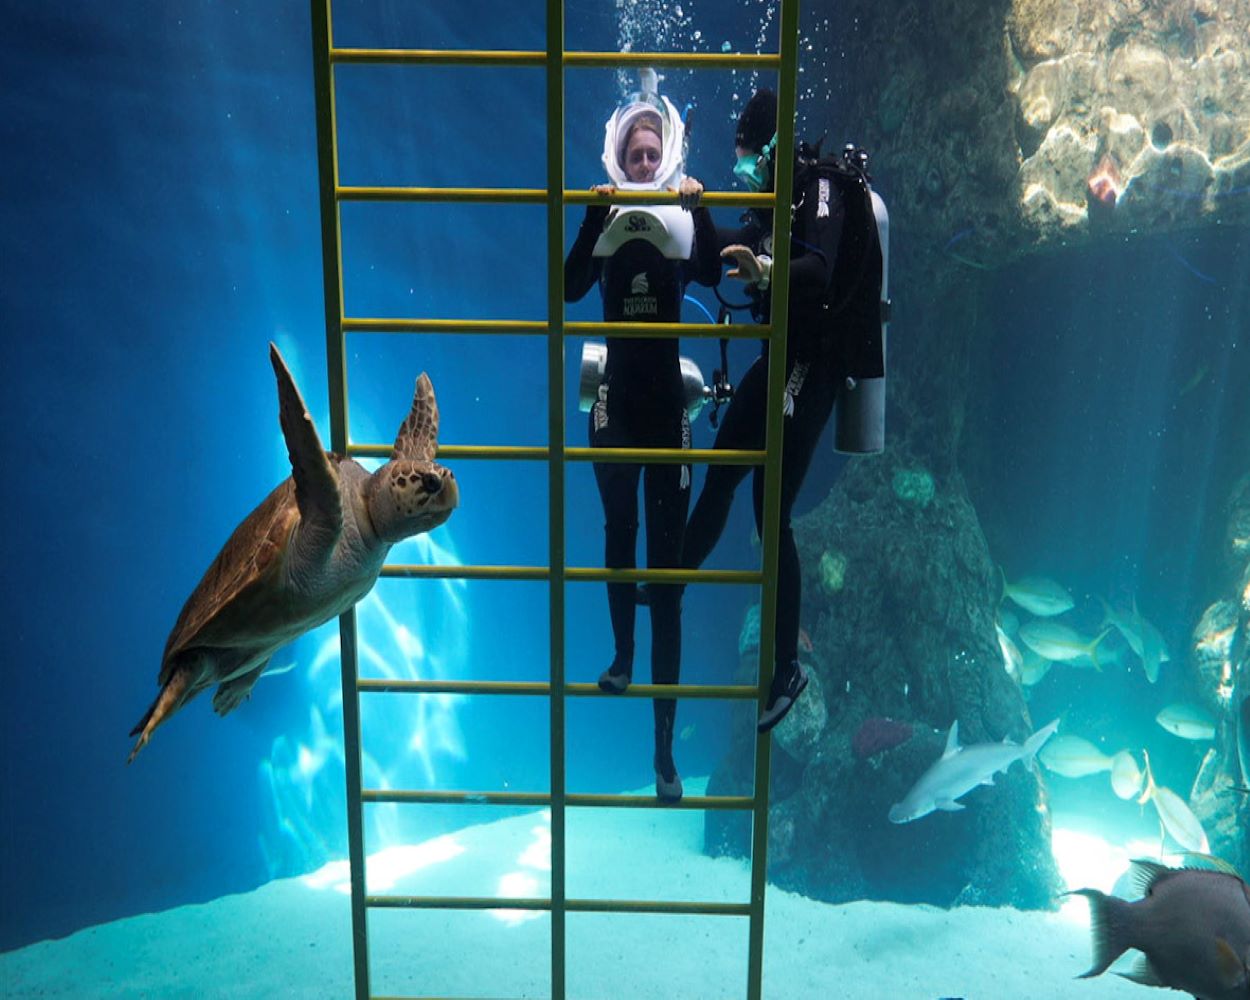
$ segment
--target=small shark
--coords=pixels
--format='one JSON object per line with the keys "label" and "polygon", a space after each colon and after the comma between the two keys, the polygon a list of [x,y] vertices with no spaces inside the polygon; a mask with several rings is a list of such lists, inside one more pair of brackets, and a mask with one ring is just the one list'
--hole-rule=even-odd
{"label": "small shark", "polygon": [[956,811],[964,808],[957,799],[979,785],[992,785],[995,773],[1006,771],[1016,760],[1030,762],[1044,743],[1058,728],[1059,720],[1055,719],[1028,738],[1022,746],[1006,738],[1000,743],[981,743],[964,747],[959,744],[957,719],[951,726],[943,755],[924,773],[899,803],[892,806],[889,812],[889,821],[900,824],[912,821],[937,810]]}

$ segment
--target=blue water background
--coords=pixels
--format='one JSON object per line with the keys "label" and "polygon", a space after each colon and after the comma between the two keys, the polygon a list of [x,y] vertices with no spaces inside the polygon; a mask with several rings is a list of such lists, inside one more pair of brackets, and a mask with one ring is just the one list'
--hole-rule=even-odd
{"label": "blue water background", "polygon": [[[179,714],[128,769],[128,731],[152,699],[162,646],[183,601],[231,529],[287,471],[265,343],[279,343],[324,436],[329,437],[309,16],[305,4],[137,3],[110,10],[82,0],[49,7],[4,3],[3,225],[4,439],[12,486],[4,494],[4,689],[0,710],[0,950],[122,915],[235,893],[342,853],[342,772],[326,742],[337,731],[335,666],[313,668],[336,633],[330,625],[277,657],[293,670],[259,682],[252,700],[223,721],[201,700]],[[1135,594],[1177,650],[1203,594],[1195,525],[1212,523],[1231,447],[1244,470],[1247,414],[1245,234],[1207,232],[1031,261],[1002,274],[991,290],[994,336],[974,368],[983,400],[969,427],[990,431],[975,488],[993,553],[1012,573],[1049,572],[1091,593]],[[545,187],[542,72],[342,68],[339,93],[343,183]],[[543,208],[345,205],[343,227],[348,314],[543,318],[547,271]],[[545,444],[546,353],[542,340],[350,336],[351,439],[388,443],[406,410],[417,371],[430,371],[440,397],[444,443]],[[550,653],[543,585],[385,582],[378,594],[422,645],[397,653],[378,632],[365,635],[392,663],[407,656],[421,676],[543,679]],[[396,787],[545,789],[547,717],[542,705],[479,699],[423,707],[424,747],[406,746],[411,706],[378,721],[366,743]],[[458,462],[464,505],[424,548],[410,543],[394,557],[544,565],[548,552],[544,466]],[[387,5],[371,24],[363,3],[336,5],[339,45],[542,48],[541,4],[492,2],[433,9]],[[569,787],[606,791],[650,783],[650,708],[570,703]],[[673,73],[665,90],[697,106],[689,169],[714,190],[731,186],[732,107],[750,88],[746,75]],[[724,682],[736,660],[737,625],[752,595],[723,588],[687,597],[683,680]],[[567,178],[572,188],[598,181],[603,119],[622,91],[612,71],[569,72]],[[568,587],[568,677],[591,681],[611,655],[602,587]],[[588,466],[568,470],[568,562],[600,564],[602,516]],[[707,773],[720,756],[724,706],[682,704],[677,762],[686,774]],[[702,28],[704,47],[774,45],[758,11],[729,18],[687,2],[681,33]],[[615,4],[571,6],[567,45],[611,50],[620,43]],[[745,491],[711,566],[755,565]],[[471,817],[422,809],[370,825],[425,836]],[[827,493],[840,465],[825,442],[799,509],[810,509]],[[585,423],[573,400],[579,344],[566,351],[567,441],[584,443]],[[1174,400],[1200,353],[1212,372],[1200,389]],[[1082,704],[1082,692],[1051,685],[1043,711]],[[808,102],[807,111],[841,136],[851,125]],[[913,233],[898,219],[898,238],[945,243],[951,234]],[[710,374],[713,345],[687,346]],[[568,316],[599,318],[594,294]],[[1176,787],[1192,750],[1175,748]],[[754,350],[735,346],[737,373]],[[712,438],[701,419],[696,445]]]}

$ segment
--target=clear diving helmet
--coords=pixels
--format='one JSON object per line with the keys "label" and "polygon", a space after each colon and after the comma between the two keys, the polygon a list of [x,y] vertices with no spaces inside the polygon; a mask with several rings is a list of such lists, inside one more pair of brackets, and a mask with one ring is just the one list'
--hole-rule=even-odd
{"label": "clear diving helmet", "polygon": [[[640,91],[630,96],[625,104],[615,110],[606,122],[602,161],[609,179],[620,191],[665,191],[677,188],[684,176],[685,128],[678,111],[668,98],[657,94],[657,73],[649,68],[640,71],[641,82]],[[666,259],[688,259],[692,251],[694,229],[692,215],[677,204],[651,206],[617,205],[610,209],[603,231],[593,249],[594,257],[609,257],[628,240],[643,239],[652,243]],[[657,118],[660,126],[662,155],[653,181],[633,182],[628,179],[624,165],[626,146],[632,129],[644,115]]]}

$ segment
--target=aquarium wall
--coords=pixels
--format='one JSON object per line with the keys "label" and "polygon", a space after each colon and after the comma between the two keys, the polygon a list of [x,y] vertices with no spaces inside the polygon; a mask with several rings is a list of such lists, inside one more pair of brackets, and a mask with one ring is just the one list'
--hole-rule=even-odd
{"label": "aquarium wall", "polygon": [[[1060,848],[1073,833],[1172,854],[1200,845],[1167,817],[1172,794],[1200,826],[1209,852],[1250,868],[1250,665],[1247,661],[1250,446],[1250,130],[1244,63],[1245,2],[1194,5],[902,4],[805,4],[802,14],[799,135],[863,145],[891,221],[888,446],[880,456],[838,456],[827,428],[795,510],[803,578],[801,654],[813,684],[774,741],[770,861],[773,882],[811,898],[1051,908],[1070,877]],[[266,345],[278,344],[325,440],[329,426],[310,29],[305,5],[235,8],[205,1],[180,5],[9,7],[0,73],[7,98],[3,215],[4,439],[15,486],[4,492],[6,589],[0,845],[0,949],[7,951],[121,917],[219,898],[340,861],[347,851],[338,634],[332,623],[288,646],[240,709],[219,719],[203,698],[180,713],[127,768],[128,733],[155,695],[162,647],[184,601],[232,528],[289,472]],[[542,71],[343,66],[337,88],[343,184],[545,186]],[[342,216],[346,310],[353,315],[544,320],[548,279],[542,206],[344,204]],[[349,335],[350,440],[389,446],[423,370],[438,391],[443,444],[546,445],[546,342],[537,337]],[[360,606],[362,675],[379,679],[546,680],[551,651],[545,583],[384,579]],[[550,779],[546,703],[447,696],[363,702],[365,785],[383,788],[545,790]],[[545,565],[549,482],[543,463],[460,461],[461,506],[446,525],[393,551],[396,563]],[[570,5],[568,48],[746,51],[777,46],[775,7]],[[337,45],[537,49],[546,43],[541,4],[477,4],[465,10],[336,4]],[[568,788],[589,793],[652,787],[650,708],[580,698],[568,706]],[[691,586],[684,603],[683,683],[754,683],[758,666],[758,592],[751,587]],[[970,795],[965,808],[892,823],[889,812],[958,732],[965,744],[1023,742],[1055,719],[1066,744]],[[689,170],[711,190],[732,189],[734,117],[763,74],[669,70],[662,86],[690,116]],[[679,705],[677,758],[684,776],[709,776],[708,793],[748,793],[756,745],[750,709],[692,700]],[[599,183],[604,119],[635,83],[613,70],[567,72],[566,187]],[[612,657],[602,585],[567,585],[566,675],[592,682]],[[480,820],[484,809],[377,806],[365,812],[369,850],[426,842]],[[565,491],[569,564],[603,565],[602,509],[589,464],[569,463]],[[762,554],[745,488],[708,568],[757,569]],[[705,854],[743,858],[748,826],[710,812],[695,834]],[[568,340],[564,372],[566,444],[585,445],[588,419],[575,398],[582,341]],[[714,340],[682,344],[708,376],[721,362]],[[731,372],[744,372],[759,346],[743,340],[730,347]],[[717,302],[697,289],[682,318],[702,322]],[[594,294],[567,309],[569,319],[602,318]],[[692,443],[710,448],[715,430],[701,417]],[[567,210],[566,244],[582,218]]]}

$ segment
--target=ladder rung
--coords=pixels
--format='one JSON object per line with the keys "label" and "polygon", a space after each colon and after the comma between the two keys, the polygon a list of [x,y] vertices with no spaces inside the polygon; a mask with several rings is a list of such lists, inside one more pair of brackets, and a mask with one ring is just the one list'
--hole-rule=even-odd
{"label": "ladder rung", "polygon": [[471,997],[460,998],[439,994],[434,996],[398,995],[386,995],[370,994],[369,1000],[519,1000],[519,998]]}
{"label": "ladder rung", "polygon": [[503,806],[550,806],[551,798],[549,793],[455,791],[362,789],[362,801],[368,803],[429,804],[443,805],[452,804],[479,804]]}
{"label": "ladder rung", "polygon": [[365,202],[435,202],[537,204],[546,204],[547,192],[543,189],[499,188],[416,187],[410,186],[341,186],[335,188],[335,197],[340,201]]}
{"label": "ladder rung", "polygon": [[[511,695],[550,696],[552,687],[546,682],[459,680],[413,680],[362,678],[357,680],[357,690],[362,693],[417,694]],[[565,684],[565,694],[570,697],[651,698],[738,700],[757,700],[759,695],[758,687],[748,685],[685,685],[633,684],[622,694],[608,694],[592,683]]]}
{"label": "ladder rung", "polygon": [[[565,567],[565,580],[577,582],[699,583],[746,585],[760,585],[763,581],[762,571],[738,570],[613,569],[582,567]],[[476,579],[546,581],[549,577],[548,567],[508,566],[472,566],[405,564],[388,564],[383,567],[380,576],[390,578],[433,579]]]}
{"label": "ladder rung", "polygon": [[[564,909],[571,912],[653,914],[750,916],[750,905],[745,903],[699,902],[592,899],[566,899]],[[383,909],[527,910],[551,910],[550,899],[533,898],[367,895],[365,902],[368,907]]]}
{"label": "ladder rung", "polygon": [[435,319],[344,317],[341,322],[343,332],[369,332],[476,334],[501,335],[547,335],[550,325],[545,321],[509,320]]}
{"label": "ladder rung", "polygon": [[[546,204],[549,196],[547,189],[523,188],[488,188],[373,185],[340,185],[335,188],[335,198],[340,202],[375,202],[497,204]],[[567,190],[561,192],[561,201],[567,205],[600,204],[646,205],[677,204],[679,196],[675,193],[657,192],[615,192],[609,195],[599,194],[589,190]],[[704,192],[700,197],[701,204],[711,207],[740,208],[771,208],[775,202],[773,194],[727,191]]]}
{"label": "ladder rung", "polygon": [[357,688],[361,693],[446,694],[477,695],[485,694],[546,696],[550,695],[550,684],[546,682],[494,681],[403,680],[360,678],[357,682]]}
{"label": "ladder rung", "polygon": [[611,913],[750,916],[751,908],[747,903],[701,902],[677,902],[630,900],[568,899],[566,903],[566,910],[587,913]]}
{"label": "ladder rung", "polygon": [[[765,459],[765,451],[718,449],[636,449],[568,447],[563,450],[564,461],[617,462],[648,464],[655,463],[733,465],[762,465]],[[534,460],[549,460],[550,454],[548,448],[525,446],[453,446],[440,446],[436,457],[443,460],[470,459]],[[346,451],[350,456],[389,459],[393,450],[393,445],[351,444]]]}
{"label": "ladder rung", "polygon": [[684,68],[775,70],[780,69],[781,62],[779,53],[749,53],[617,52],[565,51],[564,56],[564,65],[583,68],[615,68],[625,66]]}
{"label": "ladder rung", "polygon": [[371,994],[368,1000],[519,1000],[519,998],[505,998],[483,997],[462,998],[450,997],[444,994],[440,994],[436,996],[394,995],[385,995]]}
{"label": "ladder rung", "polygon": [[379,64],[390,65],[413,64],[477,66],[484,65],[507,66],[546,66],[547,54],[543,51],[515,50],[448,50],[361,48],[331,48],[329,54],[331,64]]}
{"label": "ladder rung", "polygon": [[[378,64],[401,65],[410,64],[476,66],[521,66],[542,67],[547,65],[548,54],[544,51],[510,50],[446,50],[358,48],[331,48],[329,54],[331,64]],[[563,55],[563,65],[586,68],[613,68],[625,66],[688,68],[775,70],[780,68],[780,55],[775,53],[600,52],[587,51],[565,51]]]}
{"label": "ladder rung", "polygon": [[[772,331],[770,324],[652,323],[636,323],[589,321],[570,321],[563,324],[564,335],[568,337],[608,337],[624,339],[658,339],[678,337],[692,337],[702,339],[769,339]],[[410,333],[500,335],[547,335],[551,327],[544,321],[504,320],[472,320],[359,317],[346,317],[341,321],[344,332],[375,333]]]}
{"label": "ladder rung", "polygon": [[546,566],[470,566],[403,564],[384,565],[381,576],[391,578],[517,580],[546,581],[550,575]]}
{"label": "ladder rung", "polygon": [[637,796],[613,794],[567,793],[564,798],[566,806],[582,808],[625,808],[706,811],[745,811],[755,808],[755,800],[746,796],[684,796],[678,803],[662,802],[653,796]]}
{"label": "ladder rung", "polygon": [[[551,806],[550,793],[534,792],[447,791],[438,790],[364,789],[361,801],[368,803],[446,805]],[[663,809],[682,809],[702,811],[746,811],[754,808],[754,799],[748,796],[685,796],[677,803],[662,802],[653,796],[580,793],[566,793],[564,800],[566,807],[590,808]]]}
{"label": "ladder rung", "polygon": [[366,895],[365,906],[381,909],[433,909],[488,910],[504,909],[513,910],[550,910],[550,900],[541,898],[526,898],[504,899],[496,897],[416,896],[390,895]]}
{"label": "ladder rung", "polygon": [[638,339],[653,339],[679,337],[687,337],[701,339],[753,339],[768,340],[771,336],[771,326],[763,324],[656,323],[611,323],[599,321],[567,321],[563,326],[565,335],[576,337],[604,337]]}

